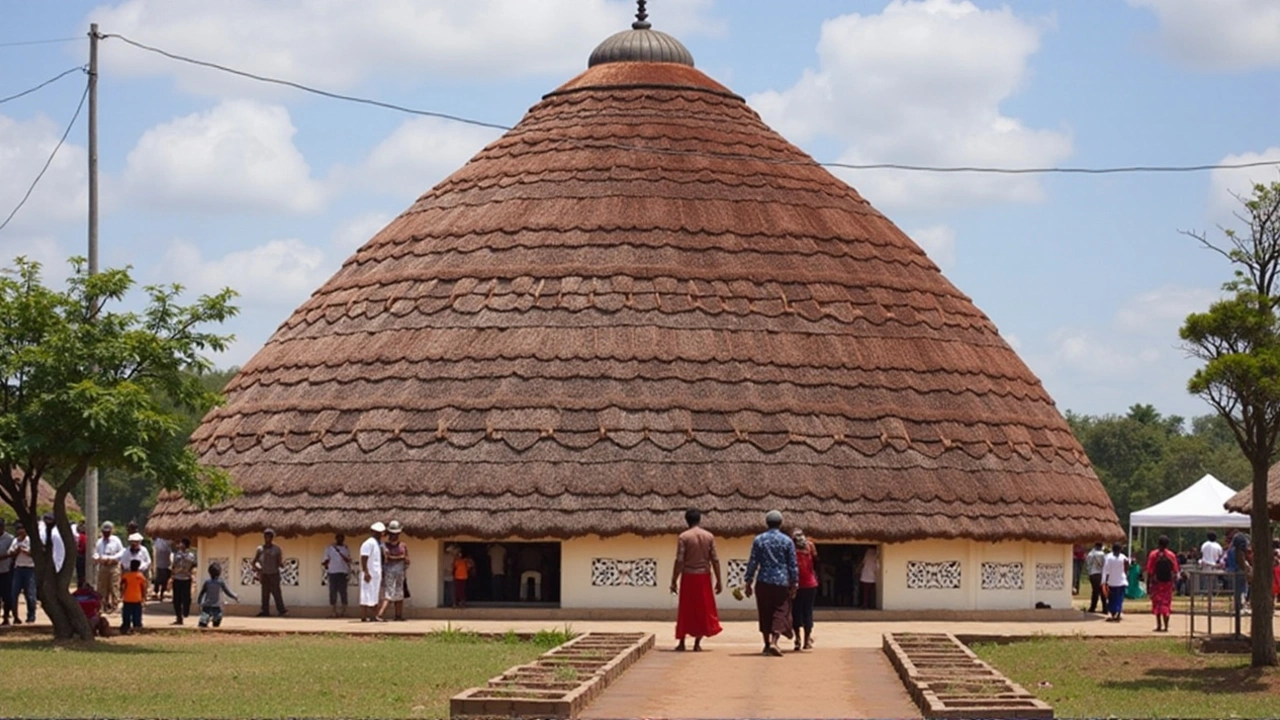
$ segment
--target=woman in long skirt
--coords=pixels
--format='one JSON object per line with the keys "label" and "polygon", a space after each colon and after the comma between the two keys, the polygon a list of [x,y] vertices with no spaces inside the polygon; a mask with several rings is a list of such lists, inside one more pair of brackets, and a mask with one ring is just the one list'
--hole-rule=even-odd
{"label": "woman in long skirt", "polygon": [[1158,541],[1158,547],[1149,557],[1145,569],[1149,594],[1151,599],[1152,611],[1156,618],[1155,632],[1167,632],[1171,613],[1174,590],[1180,571],[1179,563],[1176,554],[1169,550],[1169,537],[1162,535]]}
{"label": "woman in long skirt", "polygon": [[393,520],[388,525],[388,537],[383,547],[382,598],[377,615],[378,621],[384,621],[383,616],[388,605],[394,604],[394,621],[404,621],[403,604],[405,596],[405,580],[406,570],[409,563],[407,547],[400,539],[401,523]]}
{"label": "woman in long skirt", "polygon": [[1129,559],[1121,553],[1121,543],[1113,543],[1111,552],[1106,555],[1104,562],[1102,581],[1107,588],[1107,609],[1109,622],[1119,622],[1121,618],[1125,593],[1128,583],[1128,573]]}

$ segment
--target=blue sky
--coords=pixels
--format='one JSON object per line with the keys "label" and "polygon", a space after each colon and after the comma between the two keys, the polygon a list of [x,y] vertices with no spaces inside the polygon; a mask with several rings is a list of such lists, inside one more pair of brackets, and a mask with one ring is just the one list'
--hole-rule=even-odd
{"label": "blue sky", "polygon": [[[1012,167],[1207,164],[1280,158],[1280,4],[1273,0],[909,1],[652,0],[651,21],[689,46],[700,68],[747,98],[770,124],[820,160]],[[242,315],[226,327],[238,340],[220,364],[244,363],[299,303],[384,223],[495,137],[493,131],[318,98],[177,63],[103,40],[100,94],[103,265],[131,265],[142,282],[179,282],[200,293],[229,285],[241,292]],[[1209,411],[1183,388],[1194,366],[1177,347],[1177,327],[1188,312],[1207,307],[1230,268],[1178,230],[1209,231],[1231,220],[1231,191],[1280,178],[1279,166],[1257,170],[1148,175],[1006,177],[836,171],[918,241],[1012,342],[1063,408],[1090,413],[1122,412],[1134,402],[1189,416]],[[510,125],[547,92],[582,70],[593,46],[630,22],[635,4],[618,0],[224,0],[127,0],[111,3],[0,2],[0,97],[21,91],[87,59],[87,41],[3,47],[5,43],[84,36],[89,24],[174,52],[323,88]],[[33,256],[60,275],[65,256],[84,253],[85,128],[83,116],[26,206],[0,235],[0,257]],[[84,86],[79,74],[0,108],[0,217],[15,206],[71,117]]]}

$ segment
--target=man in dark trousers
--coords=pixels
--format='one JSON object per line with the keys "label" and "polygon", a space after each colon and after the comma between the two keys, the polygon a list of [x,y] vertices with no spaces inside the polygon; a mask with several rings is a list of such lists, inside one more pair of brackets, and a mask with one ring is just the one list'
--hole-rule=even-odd
{"label": "man in dark trousers", "polygon": [[1103,543],[1097,542],[1085,558],[1085,570],[1088,575],[1091,588],[1091,598],[1088,612],[1093,613],[1097,612],[1099,602],[1102,600],[1102,573],[1106,555],[1103,549]]}
{"label": "man in dark trousers", "polygon": [[275,531],[268,527],[264,532],[264,544],[258,547],[252,565],[261,587],[261,608],[258,617],[269,617],[269,600],[274,598],[278,613],[281,617],[287,613],[282,597],[281,586],[281,570],[284,561],[282,549],[274,543]]}

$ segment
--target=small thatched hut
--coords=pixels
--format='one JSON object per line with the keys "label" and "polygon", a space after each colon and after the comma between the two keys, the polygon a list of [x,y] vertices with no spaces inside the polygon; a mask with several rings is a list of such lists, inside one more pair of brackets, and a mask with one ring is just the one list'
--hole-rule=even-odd
{"label": "small thatched hut", "polygon": [[[1280,462],[1269,469],[1267,495],[1269,507],[1269,517],[1274,521],[1280,521]],[[1249,515],[1253,512],[1252,483],[1238,492],[1225,503],[1225,508],[1230,511]]]}
{"label": "small thatched hut", "polygon": [[[478,561],[472,600],[558,603],[564,607],[668,608],[670,561],[686,507],[702,508],[732,580],[739,575],[765,511],[775,507],[822,544],[821,604],[849,605],[861,599],[886,608],[1022,608],[1069,605],[1072,542],[1123,536],[1111,503],[1049,395],[988,319],[903,232],[852,189],[764,124],[739,96],[696,69],[688,49],[642,20],[597,47],[585,72],[547,95],[519,123],[379,232],[285,322],[228,386],[228,403],[207,416],[193,440],[205,462],[229,469],[244,494],[218,507],[200,511],[176,496],[162,496],[148,522],[151,534],[198,534],[203,558],[231,562],[233,582],[253,582],[243,568],[265,526],[275,527],[289,558],[285,589],[295,604],[325,604],[318,559],[331,531],[358,534],[372,520],[400,519],[412,540],[414,603],[440,603],[447,548],[457,547]],[[855,598],[857,562],[874,546],[881,560],[875,597]]]}

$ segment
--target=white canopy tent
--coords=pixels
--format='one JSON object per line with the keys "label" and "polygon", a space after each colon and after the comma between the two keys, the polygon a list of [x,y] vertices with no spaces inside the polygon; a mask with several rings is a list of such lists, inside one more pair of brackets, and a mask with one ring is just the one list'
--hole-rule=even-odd
{"label": "white canopy tent", "polygon": [[1227,511],[1223,504],[1237,492],[1210,474],[1206,474],[1198,481],[1175,496],[1148,508],[1130,514],[1130,550],[1133,545],[1133,528],[1140,527],[1183,528],[1222,528],[1227,527],[1248,528],[1251,521],[1250,516]]}

